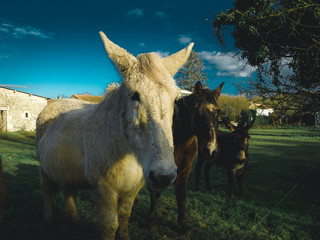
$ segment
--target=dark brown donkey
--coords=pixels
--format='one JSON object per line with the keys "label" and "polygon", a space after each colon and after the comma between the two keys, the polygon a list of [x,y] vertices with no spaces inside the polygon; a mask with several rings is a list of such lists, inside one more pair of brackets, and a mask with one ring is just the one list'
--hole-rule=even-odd
{"label": "dark brown donkey", "polygon": [[2,160],[0,156],[0,220],[1,222],[3,212],[5,196],[5,187],[4,176],[2,166]]}
{"label": "dark brown donkey", "polygon": [[[205,169],[205,181],[207,190],[212,190],[209,180],[210,170],[213,164],[220,166],[226,169],[228,174],[229,193],[229,197],[234,201],[234,186],[235,178],[237,178],[238,187],[240,196],[244,195],[243,194],[243,181],[247,171],[246,169],[248,161],[248,157],[249,139],[250,137],[248,132],[253,125],[254,121],[253,119],[250,123],[240,124],[236,127],[224,118],[223,121],[227,128],[233,132],[230,133],[219,131],[217,137],[219,149],[218,153],[216,157],[206,162]],[[196,167],[196,187],[199,188],[199,179],[201,171],[202,166],[206,159],[204,158],[199,158]]]}
{"label": "dark brown donkey", "polygon": [[[186,205],[186,187],[188,179],[192,166],[193,161],[197,150],[196,136],[198,138],[199,146],[198,154],[209,157],[215,154],[217,147],[216,134],[217,132],[218,118],[220,110],[217,102],[223,86],[223,82],[219,87],[213,91],[208,89],[203,89],[201,83],[197,82],[195,85],[193,94],[184,97],[176,101],[173,122],[174,152],[174,156],[177,167],[177,177],[175,181],[175,191],[178,208],[178,221],[181,226],[184,233],[187,232]],[[151,192],[151,204],[149,212],[149,229],[153,231],[156,229],[156,205],[161,193],[162,192]]]}

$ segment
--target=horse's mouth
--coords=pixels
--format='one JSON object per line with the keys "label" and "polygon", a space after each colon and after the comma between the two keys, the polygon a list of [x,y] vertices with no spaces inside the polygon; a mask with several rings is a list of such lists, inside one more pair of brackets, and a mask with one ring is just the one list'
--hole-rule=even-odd
{"label": "horse's mouth", "polygon": [[161,192],[165,190],[175,181],[176,177],[173,179],[172,179],[170,183],[160,184],[155,184],[155,183],[151,181],[147,181],[146,184],[147,188],[149,192]]}
{"label": "horse's mouth", "polygon": [[161,192],[165,190],[169,187],[169,185],[165,187],[155,187],[155,186],[151,184],[152,185],[148,184],[147,183],[147,187],[148,191],[152,193],[153,192]]}

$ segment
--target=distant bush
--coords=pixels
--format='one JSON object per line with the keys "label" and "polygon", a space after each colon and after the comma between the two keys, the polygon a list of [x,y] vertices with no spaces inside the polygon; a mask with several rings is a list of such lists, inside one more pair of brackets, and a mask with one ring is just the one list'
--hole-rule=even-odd
{"label": "distant bush", "polygon": [[240,118],[241,112],[241,111],[245,110],[249,110],[250,102],[246,97],[241,95],[235,96],[233,96],[222,94],[219,98],[218,102],[223,112],[223,115],[228,117],[231,121],[235,121],[238,122]]}

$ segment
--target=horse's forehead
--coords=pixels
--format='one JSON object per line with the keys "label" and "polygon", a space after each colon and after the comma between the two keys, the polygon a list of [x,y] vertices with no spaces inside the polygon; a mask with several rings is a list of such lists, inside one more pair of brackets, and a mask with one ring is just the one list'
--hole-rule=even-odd
{"label": "horse's forehead", "polygon": [[214,112],[214,111],[218,110],[218,106],[216,104],[210,103],[206,103],[205,105],[205,109],[206,107],[210,112]]}
{"label": "horse's forehead", "polygon": [[159,87],[151,90],[149,89],[148,88],[143,91],[145,102],[152,106],[164,106],[168,107],[168,105],[172,105],[173,107],[172,97],[170,93],[163,87],[161,87],[157,86]]}
{"label": "horse's forehead", "polygon": [[205,93],[198,97],[198,103],[197,105],[202,109],[204,108],[211,112],[217,111],[219,108],[219,106],[216,99],[215,99],[214,95],[209,93]]}
{"label": "horse's forehead", "polygon": [[174,100],[178,95],[179,91],[172,77],[167,70],[163,64],[161,58],[157,54],[153,53],[149,53],[145,54],[141,54],[137,56],[138,61],[137,62],[130,72],[131,73],[128,77],[128,84],[130,93],[136,91],[146,98],[152,98],[158,96],[170,96],[170,99]]}
{"label": "horse's forehead", "polygon": [[217,100],[214,95],[213,92],[213,91],[206,89],[205,88],[202,92],[202,93],[199,98],[199,99],[202,103],[211,104],[217,106],[218,106],[217,101]]}

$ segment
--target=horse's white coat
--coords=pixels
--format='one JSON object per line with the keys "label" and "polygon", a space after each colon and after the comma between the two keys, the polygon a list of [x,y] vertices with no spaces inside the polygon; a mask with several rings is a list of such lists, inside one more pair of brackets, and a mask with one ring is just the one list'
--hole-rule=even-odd
{"label": "horse's white coat", "polygon": [[100,225],[102,239],[114,239],[117,228],[120,239],[129,239],[127,225],[134,199],[144,182],[144,178],[150,190],[157,190],[168,186],[174,179],[176,175],[176,167],[174,162],[173,153],[172,121],[174,100],[179,96],[179,90],[172,77],[188,58],[193,44],[173,55],[163,59],[154,53],[142,54],[135,57],[109,40],[104,34],[100,32],[106,51],[123,77],[123,82],[119,87],[111,86],[101,104],[86,104],[80,101],[72,100],[61,100],[48,105],[38,117],[36,144],[38,157],[40,162],[42,182],[44,195],[44,215],[47,221],[52,221],[53,215],[52,205],[53,201],[52,190],[56,184],[62,187],[65,195],[67,213],[75,222],[78,218],[73,197],[76,187],[90,187],[94,190]]}

